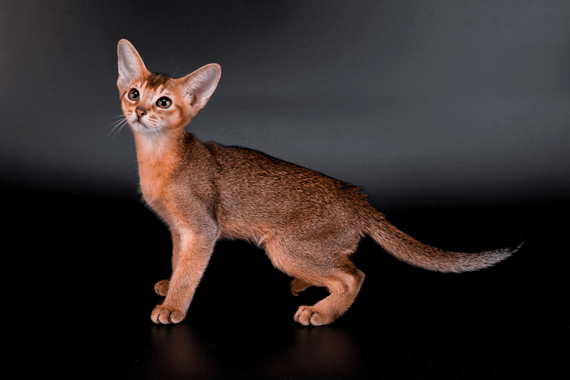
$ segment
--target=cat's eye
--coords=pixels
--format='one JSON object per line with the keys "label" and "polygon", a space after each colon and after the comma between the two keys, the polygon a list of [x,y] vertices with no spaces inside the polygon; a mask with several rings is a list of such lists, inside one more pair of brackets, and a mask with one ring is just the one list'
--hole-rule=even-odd
{"label": "cat's eye", "polygon": [[128,98],[131,100],[136,100],[140,95],[137,89],[134,88],[130,90],[128,94]]}
{"label": "cat's eye", "polygon": [[169,98],[165,97],[161,97],[156,103],[157,106],[161,108],[166,109],[170,107],[172,103],[172,102]]}

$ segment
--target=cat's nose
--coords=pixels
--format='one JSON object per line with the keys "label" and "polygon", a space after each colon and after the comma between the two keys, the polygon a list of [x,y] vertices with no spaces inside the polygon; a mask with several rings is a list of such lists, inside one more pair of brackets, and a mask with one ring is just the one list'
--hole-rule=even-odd
{"label": "cat's nose", "polygon": [[137,108],[136,111],[137,117],[140,118],[146,114],[146,110],[143,108]]}

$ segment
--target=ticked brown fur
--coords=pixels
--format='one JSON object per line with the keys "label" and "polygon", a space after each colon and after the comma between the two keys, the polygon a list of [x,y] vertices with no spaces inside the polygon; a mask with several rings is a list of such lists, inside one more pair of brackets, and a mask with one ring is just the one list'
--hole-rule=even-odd
{"label": "ticked brown fur", "polygon": [[326,287],[331,295],[312,306],[301,306],[294,316],[294,320],[304,325],[323,325],[331,323],[343,314],[355,300],[365,276],[350,260],[364,234],[369,235],[388,252],[404,262],[430,270],[446,272],[460,272],[481,269],[504,259],[516,250],[507,249],[470,254],[443,251],[420,243],[388,223],[382,214],[372,208],[356,187],[308,169],[283,161],[254,150],[202,142],[184,130],[186,126],[206,104],[217,86],[221,73],[219,65],[210,63],[185,77],[177,79],[148,71],[136,50],[127,40],[121,40],[118,45],[119,67],[118,85],[123,112],[134,133],[136,145],[141,190],[145,201],[168,226],[173,243],[171,280],[158,281],[154,290],[166,299],[155,307],[150,317],[156,323],[178,323],[184,319],[198,284],[207,266],[216,242],[220,239],[246,239],[263,248],[274,266],[292,277],[291,291],[295,295],[311,286]]}

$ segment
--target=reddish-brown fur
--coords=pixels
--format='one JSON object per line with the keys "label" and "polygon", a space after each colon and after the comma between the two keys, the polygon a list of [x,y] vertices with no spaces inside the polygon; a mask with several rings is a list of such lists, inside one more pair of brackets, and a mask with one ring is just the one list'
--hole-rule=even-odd
{"label": "reddish-brown fur", "polygon": [[[125,39],[118,44],[119,66],[118,86],[124,114],[134,133],[136,144],[141,188],[144,200],[168,226],[173,241],[172,274],[170,280],[158,281],[154,290],[167,299],[153,310],[150,318],[156,323],[177,323],[184,319],[197,286],[205,270],[217,240],[224,238],[249,240],[264,248],[273,265],[293,278],[290,291],[295,295],[311,286],[326,287],[331,295],[312,306],[301,306],[293,318],[302,325],[322,325],[331,323],[349,308],[359,291],[365,276],[350,259],[363,235],[368,234],[387,251],[407,263],[431,270],[446,272],[458,272],[476,270],[489,266],[509,256],[515,250],[501,250],[470,254],[443,251],[420,243],[388,223],[383,215],[370,206],[357,187],[253,150],[202,142],[184,130],[186,126],[206,104],[217,85],[222,70],[215,64],[208,65],[183,78],[177,79],[149,72],[133,46]],[[165,109],[159,107],[159,99],[165,96],[171,100],[171,105]],[[135,100],[129,97],[133,88],[139,92]]]}

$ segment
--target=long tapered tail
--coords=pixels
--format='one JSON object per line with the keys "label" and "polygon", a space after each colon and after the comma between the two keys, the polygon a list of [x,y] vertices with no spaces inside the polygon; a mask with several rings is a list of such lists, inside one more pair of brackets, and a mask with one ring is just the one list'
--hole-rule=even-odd
{"label": "long tapered tail", "polygon": [[421,243],[398,229],[387,221],[382,214],[378,214],[373,223],[368,226],[366,233],[370,236],[383,248],[389,253],[398,259],[411,265],[434,271],[445,272],[453,272],[457,273],[461,272],[474,271],[491,266],[507,258],[520,249],[522,242],[516,248],[506,248],[488,251],[473,253],[466,253],[446,251]]}

